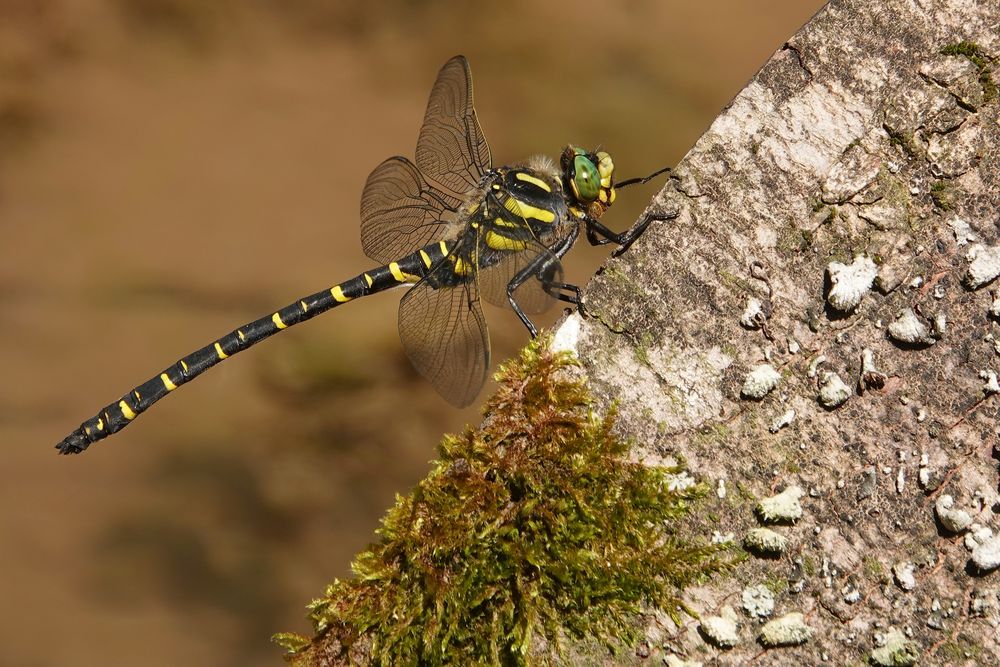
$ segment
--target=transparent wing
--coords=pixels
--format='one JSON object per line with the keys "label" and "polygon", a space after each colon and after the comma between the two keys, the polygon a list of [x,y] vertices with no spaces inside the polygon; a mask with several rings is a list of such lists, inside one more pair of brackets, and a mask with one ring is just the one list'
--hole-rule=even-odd
{"label": "transparent wing", "polygon": [[[406,292],[399,305],[399,331],[404,350],[414,366],[446,400],[459,408],[472,404],[485,382],[490,362],[489,336],[475,280],[452,287],[432,288],[426,278]],[[437,270],[442,271],[450,270],[450,262],[441,262]]]}
{"label": "transparent wing", "polygon": [[429,185],[412,162],[402,157],[392,157],[383,162],[369,175],[361,199],[361,239],[364,252],[368,257],[385,264],[434,241],[449,238],[458,230],[453,229],[460,200]]}
{"label": "transparent wing", "polygon": [[527,314],[538,314],[547,310],[556,300],[543,289],[541,278],[556,282],[562,282],[563,273],[559,260],[548,248],[536,241],[529,241],[526,249],[517,251],[494,251],[498,256],[494,257],[495,263],[482,269],[479,277],[483,298],[493,305],[509,308],[510,304],[507,292],[508,285],[523,271],[531,269],[532,275],[514,291],[513,296],[519,307]]}
{"label": "transparent wing", "polygon": [[426,177],[457,194],[461,195],[475,188],[491,164],[490,149],[477,119],[473,104],[472,80],[468,63],[463,56],[456,56],[447,62],[440,71],[431,93],[416,149],[416,164]]}

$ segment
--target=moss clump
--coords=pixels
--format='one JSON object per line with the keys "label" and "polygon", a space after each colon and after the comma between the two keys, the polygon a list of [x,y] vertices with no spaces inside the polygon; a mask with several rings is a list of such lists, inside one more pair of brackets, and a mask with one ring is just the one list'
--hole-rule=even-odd
{"label": "moss clump", "polygon": [[979,81],[984,93],[984,101],[988,103],[996,100],[998,96],[998,88],[992,77],[992,65],[996,59],[988,55],[982,47],[972,42],[962,41],[945,47],[939,52],[943,55],[966,57],[979,71]]}
{"label": "moss clump", "polygon": [[685,607],[679,596],[686,585],[730,566],[722,547],[689,541],[679,534],[676,522],[705,488],[670,489],[669,478],[679,471],[651,468],[627,460],[628,444],[611,433],[615,416],[597,417],[585,383],[556,372],[574,363],[566,353],[550,353],[545,341],[532,343],[519,358],[498,370],[499,390],[487,404],[484,426],[445,438],[431,472],[410,495],[398,497],[379,531],[380,539],[354,560],[355,579],[333,582],[310,608],[317,636],[314,640],[288,633],[274,639],[291,651],[290,662],[301,665],[359,662],[375,664],[528,664],[549,662],[565,637],[596,639],[610,648],[636,640],[639,630],[634,619],[642,604],[651,604],[675,616]]}
{"label": "moss clump", "polygon": [[953,198],[954,194],[951,187],[946,183],[942,181],[935,181],[932,185],[929,192],[931,198],[935,206],[942,211],[950,211],[953,207]]}
{"label": "moss clump", "polygon": [[909,157],[916,157],[920,151],[912,132],[897,130],[887,125],[883,125],[883,129],[888,133],[890,145],[897,146]]}

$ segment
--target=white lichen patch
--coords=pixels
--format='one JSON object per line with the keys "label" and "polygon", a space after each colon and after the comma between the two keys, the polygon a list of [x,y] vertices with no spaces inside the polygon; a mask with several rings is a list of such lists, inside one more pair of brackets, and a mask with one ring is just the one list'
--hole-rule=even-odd
{"label": "white lichen patch", "polygon": [[905,634],[897,629],[893,628],[884,635],[875,639],[878,646],[871,654],[871,662],[882,667],[910,667],[916,664],[920,654],[919,645],[914,641],[907,638]]}
{"label": "white lichen patch", "polygon": [[997,278],[1000,274],[1000,246],[987,246],[976,244],[971,247],[967,254],[967,258],[970,262],[965,278],[966,284],[973,289],[977,289]]}
{"label": "white lichen patch", "polygon": [[666,656],[665,663],[667,667],[703,667],[703,663],[699,661],[689,660],[684,660],[675,655],[671,654]]}
{"label": "white lichen patch", "polygon": [[883,388],[888,377],[878,369],[875,364],[873,351],[866,347],[862,352],[862,362],[861,373],[858,384],[859,393],[863,393],[867,388],[879,389]]}
{"label": "white lichen patch", "polygon": [[735,611],[727,605],[720,610],[720,615],[703,618],[698,628],[708,642],[719,648],[728,649],[737,645],[739,641],[737,617]]}
{"label": "white lichen patch", "polygon": [[848,604],[856,604],[861,598],[861,591],[854,584],[850,582],[843,587],[842,586],[841,592],[844,601]]}
{"label": "white lichen patch", "polygon": [[783,428],[789,425],[794,421],[796,414],[794,410],[790,409],[780,415],[773,421],[769,427],[769,431],[772,433],[776,433]]}
{"label": "white lichen patch", "polygon": [[972,516],[967,512],[963,510],[953,508],[954,500],[952,496],[947,494],[942,494],[937,500],[935,504],[935,512],[938,520],[943,528],[949,532],[955,534],[960,533],[967,529],[973,522]]}
{"label": "white lichen patch", "polygon": [[955,216],[946,223],[951,227],[954,234],[957,246],[962,246],[977,240],[969,224],[959,217]]}
{"label": "white lichen patch", "polygon": [[758,516],[766,523],[786,523],[796,521],[802,517],[803,513],[802,507],[799,501],[803,495],[803,490],[798,485],[791,485],[780,493],[760,501],[756,509]]}
{"label": "white lichen patch", "polygon": [[978,545],[972,551],[971,558],[976,567],[983,572],[988,572],[1000,567],[1000,537],[993,537]]}
{"label": "white lichen patch", "polygon": [[792,612],[767,623],[761,629],[759,640],[765,647],[793,646],[803,644],[811,637],[813,630],[805,623],[803,614],[799,612]]}
{"label": "white lichen patch", "polygon": [[996,318],[1000,318],[1000,291],[999,293],[994,294],[994,298],[990,306],[989,311],[990,315]]}
{"label": "white lichen patch", "polygon": [[851,390],[836,373],[826,373],[821,380],[820,385],[820,389],[817,398],[820,404],[827,408],[834,408],[838,407],[847,401],[851,395]]}
{"label": "white lichen patch", "polygon": [[977,548],[993,539],[993,531],[988,526],[984,526],[974,523],[969,528],[969,532],[964,539],[964,545],[969,551],[973,551]]}
{"label": "white lichen patch", "polygon": [[555,332],[550,345],[551,349],[556,352],[567,351],[577,355],[578,353],[578,344],[582,319],[578,313],[575,312],[568,316]]}
{"label": "white lichen patch", "polygon": [[740,320],[742,326],[749,329],[761,329],[766,322],[767,317],[761,301],[755,297],[750,297],[747,301],[746,306]]}
{"label": "white lichen patch", "polygon": [[915,565],[911,562],[902,562],[894,565],[892,569],[895,581],[900,588],[905,591],[911,591],[916,587],[915,570]]}
{"label": "white lichen patch", "polygon": [[753,369],[747,376],[744,381],[741,391],[741,396],[748,399],[759,400],[776,387],[781,380],[781,376],[775,368],[769,364],[763,364]]}
{"label": "white lichen patch", "polygon": [[675,492],[682,491],[694,487],[696,483],[695,479],[689,475],[687,471],[682,471],[675,474],[668,474],[665,476],[667,481],[667,486],[670,491]]}
{"label": "white lichen patch", "polygon": [[744,544],[748,551],[759,555],[770,556],[776,556],[784,553],[787,547],[787,539],[780,534],[768,528],[754,528],[749,531],[744,540]]}
{"label": "white lichen patch", "polygon": [[870,290],[878,273],[878,268],[872,260],[864,256],[857,256],[851,265],[846,265],[836,262],[830,263],[826,270],[832,285],[827,297],[828,303],[835,309],[842,312],[849,312],[855,309]]}
{"label": "white lichen patch", "polygon": [[765,618],[769,616],[773,613],[774,605],[774,599],[773,594],[767,586],[763,585],[759,585],[745,588],[742,593],[741,598],[743,608],[751,617],[758,618]]}
{"label": "white lichen patch", "polygon": [[823,355],[817,355],[810,363],[807,368],[807,377],[812,378],[816,378],[818,371],[818,367],[822,364],[826,362],[827,358]]}
{"label": "white lichen patch", "polygon": [[934,316],[932,338],[937,339],[941,339],[946,331],[947,329],[947,317],[945,313],[939,312]]}
{"label": "white lichen patch", "polygon": [[993,394],[1000,393],[1000,380],[999,380],[996,372],[990,369],[987,369],[979,372],[979,377],[985,381],[983,389],[984,393],[988,396]]}
{"label": "white lichen patch", "polygon": [[930,335],[930,329],[922,319],[918,317],[912,308],[905,308],[887,329],[888,335],[895,341],[906,344],[930,344],[936,341]]}

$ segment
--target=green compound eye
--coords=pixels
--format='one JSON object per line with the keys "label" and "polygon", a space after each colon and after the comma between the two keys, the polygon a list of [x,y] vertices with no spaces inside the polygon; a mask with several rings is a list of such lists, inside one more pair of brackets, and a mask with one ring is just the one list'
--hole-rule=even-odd
{"label": "green compound eye", "polygon": [[593,201],[598,197],[600,189],[600,175],[597,166],[589,159],[583,155],[577,155],[574,159],[574,182],[576,193],[582,201]]}

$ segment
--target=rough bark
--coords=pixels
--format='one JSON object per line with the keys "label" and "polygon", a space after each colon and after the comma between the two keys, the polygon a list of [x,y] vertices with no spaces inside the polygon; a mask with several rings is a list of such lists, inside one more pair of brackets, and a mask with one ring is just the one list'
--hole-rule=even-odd
{"label": "rough bark", "polygon": [[[574,315],[562,325],[559,339],[579,352],[596,393],[619,404],[622,428],[638,442],[636,456],[652,462],[684,458],[695,475],[726,493],[703,508],[702,530],[732,535],[737,542],[765,521],[754,511],[757,501],[793,485],[804,489],[802,518],[772,528],[787,539],[787,549],[777,558],[748,557],[734,575],[688,594],[693,606],[706,617],[729,605],[737,611],[739,644],[727,651],[714,647],[699,634],[697,620],[679,628],[656,616],[638,662],[674,656],[710,664],[862,664],[896,628],[919,650],[921,664],[1000,664],[1000,571],[984,572],[970,561],[971,528],[951,532],[935,514],[935,505],[946,494],[979,525],[1000,533],[997,462],[998,398],[988,386],[991,371],[1000,371],[1000,325],[990,312],[998,282],[973,288],[968,277],[971,247],[1000,247],[1000,135],[996,89],[982,64],[995,68],[999,62],[941,53],[963,42],[994,58],[1000,55],[1000,2],[976,0],[834,0],[771,58],[684,158],[652,209],[679,213],[675,220],[654,223],[626,255],[610,262],[586,290],[586,318]],[[768,649],[757,640],[761,623],[741,609],[744,588],[766,584],[776,599],[772,618],[800,611],[813,636],[801,646]],[[842,313],[828,303],[831,261],[850,265],[860,255],[877,265],[878,279],[856,308]],[[758,401],[741,395],[747,373],[766,362],[781,374],[779,384]],[[886,329],[909,308],[928,330],[921,340],[910,344],[892,340]],[[824,408],[816,398],[831,372],[844,381],[851,395],[840,407]],[[863,351],[871,350],[875,367],[862,370]],[[776,420],[792,409],[795,419],[779,429]],[[762,305],[755,318],[746,309],[753,298]]]}

